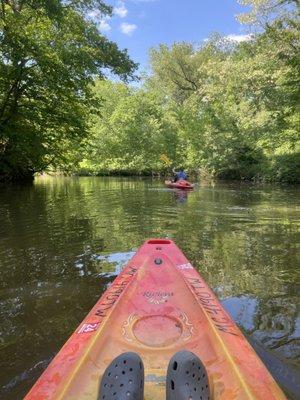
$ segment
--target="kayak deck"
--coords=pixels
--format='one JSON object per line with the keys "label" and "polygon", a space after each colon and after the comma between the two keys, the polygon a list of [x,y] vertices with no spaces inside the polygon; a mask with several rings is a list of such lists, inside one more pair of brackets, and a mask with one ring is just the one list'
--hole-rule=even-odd
{"label": "kayak deck", "polygon": [[171,240],[155,239],[147,241],[130,261],[121,274],[117,277],[63,347],[27,395],[25,400],[66,399],[97,399],[101,378],[105,369],[113,359],[123,352],[132,351],[138,353],[143,360],[145,371],[145,400],[165,400],[165,378],[169,361],[176,352],[183,349],[191,351],[199,357],[207,369],[212,398],[217,400],[250,399],[272,400],[286,398],[250,345],[201,277]]}
{"label": "kayak deck", "polygon": [[165,181],[165,185],[170,188],[186,190],[190,190],[194,188],[194,185],[187,181],[183,180],[180,180],[176,182],[169,181]]}

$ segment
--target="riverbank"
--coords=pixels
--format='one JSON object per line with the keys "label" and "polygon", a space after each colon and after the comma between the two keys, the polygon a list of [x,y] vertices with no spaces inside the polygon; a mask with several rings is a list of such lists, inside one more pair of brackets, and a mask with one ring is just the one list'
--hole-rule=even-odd
{"label": "riverbank", "polygon": [[[192,180],[208,180],[247,181],[257,183],[269,183],[300,184],[300,153],[295,153],[290,155],[273,156],[267,163],[266,159],[263,164],[253,163],[247,169],[247,164],[234,168],[227,168],[211,171],[207,169],[182,165]],[[53,176],[99,176],[150,177],[155,177],[166,178],[173,175],[172,167],[162,167],[155,169],[145,168],[141,167],[137,168],[105,168],[98,165],[94,165],[89,161],[85,160],[78,165],[67,170],[56,170],[35,173],[31,171],[15,174],[0,174],[0,183],[10,182],[26,183],[33,181],[34,177],[46,175]],[[178,164],[175,168],[179,168]]]}
{"label": "riverbank", "polygon": [[[192,168],[188,166],[184,168],[188,174],[196,179],[204,179],[209,180],[213,179],[228,180],[259,182],[298,184],[300,183],[300,154],[296,153],[292,155],[277,156],[272,158],[268,163],[266,162],[262,165],[256,164],[247,169],[246,165],[239,168],[229,168],[213,172],[202,168]],[[172,168],[164,168],[155,170],[145,169],[124,169],[126,168],[113,169],[97,168],[97,166],[93,166],[85,161],[81,166],[73,171],[74,176],[136,176],[167,177],[172,176]]]}

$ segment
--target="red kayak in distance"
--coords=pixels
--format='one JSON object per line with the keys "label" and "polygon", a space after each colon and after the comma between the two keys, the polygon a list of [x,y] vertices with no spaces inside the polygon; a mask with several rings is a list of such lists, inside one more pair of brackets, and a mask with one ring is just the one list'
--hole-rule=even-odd
{"label": "red kayak in distance", "polygon": [[165,183],[166,186],[170,188],[186,190],[190,190],[194,188],[194,184],[191,183],[185,180],[178,180],[177,182],[173,182],[169,180],[166,180]]}

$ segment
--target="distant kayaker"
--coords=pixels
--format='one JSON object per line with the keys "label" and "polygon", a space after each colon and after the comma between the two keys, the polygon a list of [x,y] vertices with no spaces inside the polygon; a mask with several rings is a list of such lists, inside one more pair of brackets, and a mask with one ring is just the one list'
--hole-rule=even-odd
{"label": "distant kayaker", "polygon": [[174,177],[173,182],[176,182],[180,180],[187,180],[187,175],[184,171],[183,168],[179,168],[179,171],[177,172],[174,170],[173,169]]}

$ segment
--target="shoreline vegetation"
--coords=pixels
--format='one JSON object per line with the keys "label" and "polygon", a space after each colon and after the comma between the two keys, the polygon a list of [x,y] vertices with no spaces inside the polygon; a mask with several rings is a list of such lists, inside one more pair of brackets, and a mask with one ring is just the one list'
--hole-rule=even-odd
{"label": "shoreline vegetation", "polygon": [[[61,171],[36,173],[33,178],[25,183],[32,183],[35,178],[55,178],[59,177],[70,178],[108,178],[140,179],[149,179],[162,182],[173,177],[172,172],[170,171],[135,173],[128,171],[114,171],[106,172],[108,171],[90,172],[85,170],[83,171],[67,172]],[[233,179],[225,178],[227,179],[216,178],[208,174],[194,171],[190,172],[188,170],[188,181],[198,184],[203,183],[213,185],[218,182],[237,184],[241,184],[247,186],[249,185],[262,186],[268,185],[281,187],[288,186],[299,185],[299,183],[294,181],[290,182],[274,180],[269,180],[261,178],[259,179]],[[0,181],[0,185],[6,183]],[[18,183],[22,183],[19,180]]]}
{"label": "shoreline vegetation", "polygon": [[[52,8],[47,2],[15,1],[0,1],[0,181],[31,181],[36,173],[55,171],[79,175],[169,175],[172,168],[182,167],[189,172],[220,179],[292,183],[300,183],[300,6],[298,0],[239,0],[249,11],[239,17],[241,23],[248,25],[252,32],[239,41],[216,34],[196,45],[188,42],[179,42],[169,46],[162,44],[149,51],[151,72],[141,78],[137,86],[137,64],[131,60],[126,50],[121,50],[98,30],[96,21],[89,17],[95,9],[100,10],[102,16],[110,16],[114,11],[101,0],[83,0],[79,2],[57,1]],[[109,80],[107,72],[117,78]]]}
{"label": "shoreline vegetation", "polygon": [[[295,154],[294,156],[288,157],[275,157],[271,160],[269,160],[270,164],[264,171],[260,171],[260,165],[256,165],[254,168],[258,171],[256,174],[252,174],[250,169],[248,172],[244,170],[244,175],[242,175],[242,171],[238,169],[228,169],[222,172],[216,173],[206,170],[200,170],[185,168],[189,176],[198,177],[205,180],[230,180],[254,182],[259,183],[259,182],[293,184],[300,184],[300,154]],[[172,169],[148,170],[128,170],[122,169],[98,170],[94,167],[79,167],[70,173],[62,172],[62,174],[77,176],[125,176],[158,177],[168,177],[173,176]]]}

